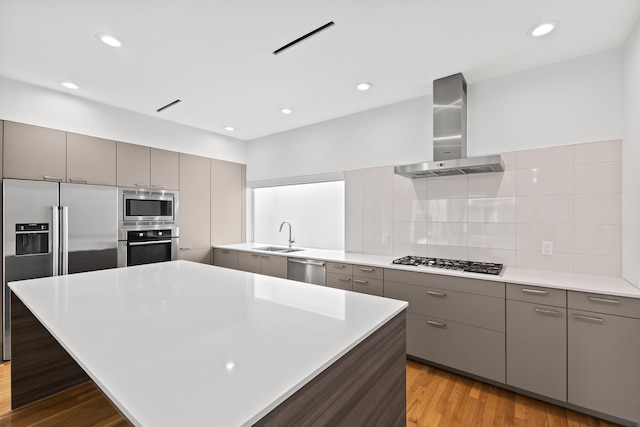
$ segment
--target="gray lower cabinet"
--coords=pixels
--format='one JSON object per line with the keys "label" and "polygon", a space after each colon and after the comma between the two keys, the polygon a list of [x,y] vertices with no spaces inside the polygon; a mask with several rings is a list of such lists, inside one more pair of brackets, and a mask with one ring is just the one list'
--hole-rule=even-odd
{"label": "gray lower cabinet", "polygon": [[188,249],[180,248],[178,255],[178,259],[183,260],[197,262],[205,264],[211,264],[211,248],[193,249]]}
{"label": "gray lower cabinet", "polygon": [[[583,407],[631,421],[640,424],[640,300],[636,299],[587,294],[576,292],[568,292],[568,402]],[[611,313],[620,313],[625,315],[616,315]]]}
{"label": "gray lower cabinet", "polygon": [[353,290],[353,280],[352,276],[327,272],[326,275],[326,286],[339,289],[348,290],[350,291]]}
{"label": "gray lower cabinet", "polygon": [[389,269],[384,269],[384,296],[409,302],[407,318],[407,351],[409,355],[499,382],[505,383],[505,283],[440,275]]}
{"label": "gray lower cabinet", "polygon": [[282,256],[260,255],[261,270],[261,274],[270,276],[283,278],[287,278],[287,258]]}
{"label": "gray lower cabinet", "polygon": [[437,318],[407,312],[407,354],[499,382],[504,382],[505,372],[505,338],[504,333]]}
{"label": "gray lower cabinet", "polygon": [[566,402],[567,396],[566,378],[567,374],[567,353],[566,308],[517,301],[507,300],[506,305],[506,339],[507,367],[506,384]]}
{"label": "gray lower cabinet", "polygon": [[244,271],[272,276],[274,277],[287,278],[287,257],[279,256],[266,255],[248,252],[239,252],[238,257],[238,269]]}
{"label": "gray lower cabinet", "polygon": [[239,269],[239,255],[238,251],[231,250],[227,249],[215,248],[213,258],[213,265],[233,269]]}
{"label": "gray lower cabinet", "polygon": [[383,296],[384,292],[383,275],[383,268],[361,265],[352,265],[353,277],[353,290],[357,292],[380,296]]}
{"label": "gray lower cabinet", "polygon": [[238,257],[238,269],[243,271],[261,274],[261,269],[260,254],[256,253],[244,252],[239,252]]}

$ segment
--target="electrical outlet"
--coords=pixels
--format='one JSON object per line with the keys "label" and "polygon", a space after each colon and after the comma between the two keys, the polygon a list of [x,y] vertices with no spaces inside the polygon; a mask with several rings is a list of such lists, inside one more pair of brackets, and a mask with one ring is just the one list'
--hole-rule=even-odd
{"label": "electrical outlet", "polygon": [[385,233],[383,233],[382,236],[382,245],[388,245],[389,243],[389,235]]}
{"label": "electrical outlet", "polygon": [[542,248],[541,252],[543,256],[552,256],[553,254],[553,242],[551,241],[542,241]]}

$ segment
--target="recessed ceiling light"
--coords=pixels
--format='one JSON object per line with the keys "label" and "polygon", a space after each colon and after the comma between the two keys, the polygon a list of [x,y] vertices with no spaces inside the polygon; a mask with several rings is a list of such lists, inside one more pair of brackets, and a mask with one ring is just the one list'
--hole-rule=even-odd
{"label": "recessed ceiling light", "polygon": [[293,113],[293,110],[290,108],[285,108],[287,107],[280,109],[281,113],[285,114],[289,114]]}
{"label": "recessed ceiling light", "polygon": [[95,35],[98,40],[111,47],[121,47],[122,43],[119,39],[114,36],[107,34],[103,33],[99,33]]}
{"label": "recessed ceiling light", "polygon": [[557,27],[558,23],[557,21],[547,21],[537,25],[528,32],[531,36],[536,37],[540,37],[548,34],[554,30]]}
{"label": "recessed ceiling light", "polygon": [[230,131],[230,132],[235,130],[235,128],[231,126],[226,126],[225,125],[224,130],[229,131]]}
{"label": "recessed ceiling light", "polygon": [[62,86],[69,89],[79,89],[79,86],[76,84],[72,82],[68,81],[59,81],[58,83]]}
{"label": "recessed ceiling light", "polygon": [[360,82],[356,84],[356,89],[360,91],[365,91],[369,90],[373,86],[371,83],[365,82]]}

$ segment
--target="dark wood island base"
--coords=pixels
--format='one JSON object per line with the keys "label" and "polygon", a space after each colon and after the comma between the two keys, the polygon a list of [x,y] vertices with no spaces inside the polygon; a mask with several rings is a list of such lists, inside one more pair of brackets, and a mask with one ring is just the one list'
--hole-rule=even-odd
{"label": "dark wood island base", "polygon": [[256,423],[255,426],[289,426],[296,425],[319,426],[406,426],[406,316],[403,311],[320,374]]}

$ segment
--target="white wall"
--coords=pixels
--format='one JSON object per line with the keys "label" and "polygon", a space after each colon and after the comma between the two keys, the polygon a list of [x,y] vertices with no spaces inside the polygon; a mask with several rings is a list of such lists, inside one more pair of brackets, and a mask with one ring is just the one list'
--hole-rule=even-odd
{"label": "white wall", "polygon": [[237,139],[195,128],[174,123],[158,118],[106,105],[61,92],[26,84],[12,80],[0,78],[0,119],[8,120],[57,129],[120,141],[170,150],[240,163],[246,163],[246,142]]}
{"label": "white wall", "polygon": [[624,47],[624,67],[623,72],[624,96],[623,100],[624,110],[624,139],[622,157],[622,220],[623,224],[622,259],[622,277],[640,287],[640,169],[638,165],[640,159],[640,21],[638,21],[630,34]]}
{"label": "white wall", "polygon": [[[594,141],[618,139],[622,138],[622,49],[615,49],[528,71],[469,85],[468,102],[468,156],[547,147]],[[251,181],[416,162],[432,159],[432,96],[426,96],[290,131],[250,141],[247,146],[247,180]]]}

